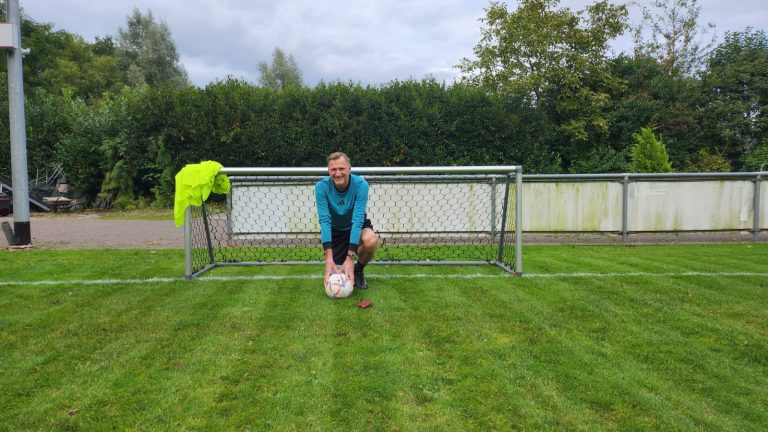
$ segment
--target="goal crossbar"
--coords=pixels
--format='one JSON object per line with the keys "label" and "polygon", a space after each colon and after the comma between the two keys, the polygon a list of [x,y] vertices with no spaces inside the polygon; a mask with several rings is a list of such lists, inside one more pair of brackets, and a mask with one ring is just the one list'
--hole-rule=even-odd
{"label": "goal crossbar", "polygon": [[[371,167],[353,168],[352,173],[362,176],[370,185],[368,216],[372,219],[380,244],[373,264],[424,265],[464,265],[487,264],[495,265],[515,275],[522,275],[522,166],[433,166],[429,167]],[[313,264],[321,263],[323,258],[314,199],[314,183],[327,175],[327,168],[304,168],[294,167],[274,168],[224,167],[220,172],[228,176],[232,187],[224,203],[205,203],[200,207],[188,207],[185,218],[185,276],[190,279],[218,266],[243,266]]]}

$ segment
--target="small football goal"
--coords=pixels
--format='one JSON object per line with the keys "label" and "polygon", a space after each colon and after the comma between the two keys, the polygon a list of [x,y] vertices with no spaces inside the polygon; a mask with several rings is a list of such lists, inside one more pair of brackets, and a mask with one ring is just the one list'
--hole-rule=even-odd
{"label": "small football goal", "polygon": [[[522,166],[452,166],[448,167],[375,167],[353,168],[352,173],[362,176],[370,185],[367,213],[379,238],[379,245],[372,264],[425,265],[451,264],[456,265],[493,264],[515,275],[522,275]],[[185,224],[185,270],[187,278],[194,278],[217,266],[232,266],[322,263],[324,259],[315,200],[314,184],[328,174],[326,168],[223,168],[231,183],[230,193],[217,201],[214,194],[201,206],[187,208]]]}

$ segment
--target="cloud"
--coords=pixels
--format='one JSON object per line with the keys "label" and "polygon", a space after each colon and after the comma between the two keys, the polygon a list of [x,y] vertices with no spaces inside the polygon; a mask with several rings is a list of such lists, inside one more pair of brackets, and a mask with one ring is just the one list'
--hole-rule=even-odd
{"label": "cloud", "polygon": [[[419,79],[430,73],[439,79],[452,80],[456,72],[451,68],[464,57],[471,54],[471,47],[479,36],[478,18],[482,15],[481,2],[452,1],[443,2],[438,6],[429,2],[397,1],[324,1],[290,0],[269,3],[265,7],[253,8],[249,2],[226,2],[213,6],[209,3],[176,14],[173,19],[166,19],[181,51],[185,52],[185,58],[225,58],[237,70],[247,72],[248,77],[256,73],[256,65],[262,61],[270,61],[273,49],[277,47],[294,56],[307,84],[313,85],[320,81],[348,81],[377,84],[411,77]],[[196,64],[199,74],[188,67],[191,79],[197,83],[205,82],[219,67],[204,68]],[[177,22],[186,22],[185,26],[177,26]]]}
{"label": "cloud", "polygon": [[253,83],[258,82],[258,75],[252,71],[240,69],[231,65],[219,63],[209,58],[203,57],[189,57],[184,54],[180,59],[191,79],[197,85],[203,87],[208,83],[212,83],[230,78],[247,81]]}
{"label": "cloud", "polygon": [[[205,0],[117,0],[84,2],[80,0],[39,0],[22,5],[29,16],[38,21],[54,23],[56,27],[92,40],[97,36],[115,35],[135,6],[143,12],[151,9],[156,19],[163,19],[169,26],[182,62],[193,82],[200,86],[230,76],[258,82],[258,62],[270,61],[275,46],[294,56],[307,84],[314,85],[320,81],[349,81],[375,85],[410,78],[421,79],[430,74],[440,81],[451,82],[459,73],[454,67],[465,57],[473,58],[472,50],[480,38],[480,20],[489,4],[488,0],[281,0]],[[715,22],[720,39],[729,30],[743,31],[749,24],[757,29],[765,29],[768,16],[764,0],[701,0],[701,22]],[[561,6],[581,11],[590,1],[584,0],[561,0]],[[618,51],[631,49],[631,39],[626,37],[613,45]],[[517,1],[506,1],[510,11],[517,7]]]}

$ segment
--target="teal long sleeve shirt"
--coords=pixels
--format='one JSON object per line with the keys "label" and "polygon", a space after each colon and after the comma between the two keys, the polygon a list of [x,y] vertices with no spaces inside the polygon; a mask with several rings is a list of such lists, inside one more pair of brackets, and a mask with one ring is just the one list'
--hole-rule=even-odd
{"label": "teal long sleeve shirt", "polygon": [[360,237],[367,207],[369,187],[367,182],[362,178],[354,174],[350,174],[349,185],[345,191],[339,193],[329,175],[315,184],[316,203],[321,234],[321,239],[324,249],[330,248],[332,239],[331,230],[350,230],[350,250],[356,251],[360,241]]}

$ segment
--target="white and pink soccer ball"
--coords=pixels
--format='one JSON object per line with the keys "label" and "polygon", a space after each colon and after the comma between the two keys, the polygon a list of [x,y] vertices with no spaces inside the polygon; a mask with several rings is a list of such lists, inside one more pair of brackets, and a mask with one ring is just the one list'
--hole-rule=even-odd
{"label": "white and pink soccer ball", "polygon": [[351,295],[353,291],[353,286],[351,282],[344,273],[334,273],[329,276],[327,283],[325,285],[325,292],[329,297],[338,299],[347,297]]}

